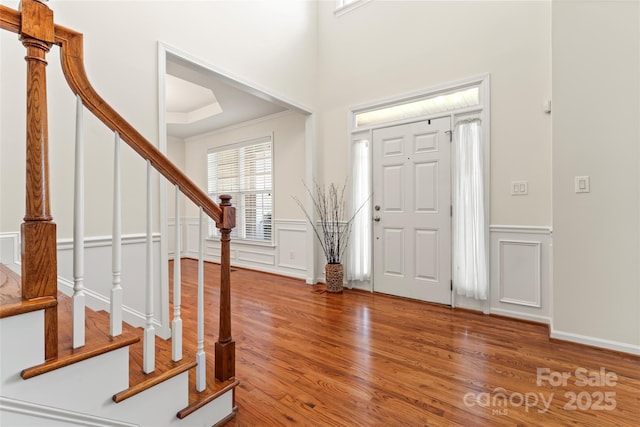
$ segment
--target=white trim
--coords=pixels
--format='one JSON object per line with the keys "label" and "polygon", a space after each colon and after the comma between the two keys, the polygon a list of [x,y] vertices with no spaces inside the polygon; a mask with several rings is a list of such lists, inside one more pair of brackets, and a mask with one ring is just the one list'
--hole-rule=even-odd
{"label": "white trim", "polygon": [[601,348],[627,353],[635,355],[640,355],[640,345],[637,345],[608,340],[571,333],[556,330],[553,325],[553,320],[550,325],[550,338]]}
{"label": "white trim", "polygon": [[67,410],[14,399],[8,397],[0,396],[0,411],[24,415],[30,417],[60,422],[60,423],[95,427],[137,427],[139,424],[130,423]]}
{"label": "white trim", "polygon": [[286,110],[280,112],[250,120],[248,121],[228,126],[200,134],[188,137],[184,139],[184,143],[188,143],[204,139],[217,134],[224,133],[246,127],[255,125],[262,122],[274,120],[283,117],[296,113],[292,110]]}
{"label": "white trim", "polygon": [[[159,193],[158,199],[160,242],[160,253],[159,257],[160,267],[160,286],[159,290],[160,308],[160,315],[162,319],[165,319],[168,326],[170,321],[169,308],[170,303],[169,298],[169,284],[168,263],[169,259],[168,224],[167,220],[168,216],[167,208],[168,204],[167,195],[167,180],[160,176],[158,189]],[[167,155],[166,108],[166,55],[163,44],[159,42],[157,46],[158,94],[158,148],[162,154]]]}
{"label": "white trim", "polygon": [[311,109],[269,89],[263,87],[242,77],[205,61],[187,52],[172,46],[162,41],[158,41],[159,47],[159,55],[164,54],[165,60],[167,53],[185,60],[203,68],[216,75],[216,77],[233,87],[237,88],[250,94],[288,109],[296,111],[304,115],[313,114]]}
{"label": "white trim", "polygon": [[[88,237],[84,239],[85,244],[84,245],[85,248],[105,247],[111,247],[112,243],[112,236],[94,236],[92,237]],[[141,244],[146,243],[146,234],[131,234],[122,236],[122,245],[137,244]],[[69,238],[64,238],[62,239],[58,239],[57,244],[57,250],[69,250],[73,249],[73,239]],[[159,242],[161,237],[160,233],[153,233],[153,242]]]}
{"label": "white trim", "polygon": [[551,235],[552,231],[551,227],[543,226],[531,226],[509,225],[490,225],[490,232],[498,232],[526,234],[538,234]]}
{"label": "white trim", "polygon": [[[490,279],[492,293],[489,299],[490,305],[490,313],[498,314],[511,317],[548,323],[552,315],[552,267],[552,239],[550,227],[538,226],[514,226],[492,225],[490,229],[490,248],[491,252]],[[517,266],[513,271],[509,265],[504,264],[503,241],[517,245],[533,246],[538,249],[532,252],[527,252],[525,257],[519,261],[525,266]],[[526,295],[535,295],[535,301],[521,301],[520,299],[504,298],[505,278],[505,272],[510,272],[510,285],[516,293],[519,286],[534,286],[535,289],[520,289]],[[526,274],[521,280],[513,275]],[[535,276],[531,282],[530,270]]]}
{"label": "white trim", "polygon": [[[384,127],[427,119],[430,117],[441,117],[458,115],[467,113],[471,111],[482,111],[485,118],[489,118],[490,96],[490,75],[487,73],[481,75],[433,86],[415,91],[408,92],[366,103],[351,106],[347,109],[350,112],[348,124],[350,132]],[[355,127],[355,115],[364,112],[383,108],[394,105],[402,104],[429,97],[434,96],[440,93],[447,93],[472,87],[477,85],[480,89],[480,103],[474,106],[457,110],[452,110],[418,118],[409,119],[370,126],[365,126],[358,128]]]}
{"label": "white trim", "polygon": [[[500,270],[499,277],[499,302],[506,303],[539,308],[541,307],[541,257],[541,242],[510,239],[498,239],[498,253]],[[506,266],[504,261],[505,249],[508,246],[518,246],[535,248],[533,262],[535,290],[534,291],[535,299],[530,301],[505,297],[505,284]]]}
{"label": "white trim", "polygon": [[489,314],[492,314],[511,318],[525,320],[545,324],[549,325],[551,322],[551,318],[547,316],[524,313],[508,310],[492,308]]}
{"label": "white trim", "polygon": [[[393,96],[366,103],[348,107],[348,131],[350,144],[352,135],[364,131],[371,130],[402,124],[444,117],[451,117],[451,131],[455,131],[455,122],[458,117],[473,114],[478,116],[482,122],[484,173],[484,197],[486,245],[487,270],[490,271],[491,263],[490,241],[491,171],[491,113],[490,73],[486,73],[464,79],[433,86],[423,89]],[[436,114],[357,128],[355,118],[358,113],[414,101],[420,99],[434,96],[440,93],[448,93],[476,86],[479,88],[479,104],[471,107],[448,111]],[[491,287],[489,287],[487,300],[476,301],[458,296],[452,289],[451,294],[451,306],[454,307],[459,304],[464,307],[482,311],[487,314],[490,309]],[[375,289],[375,280],[372,270],[371,289]],[[370,170],[374,173],[373,166]],[[374,254],[372,249],[372,259]]]}
{"label": "white trim", "polygon": [[[315,115],[311,115],[306,118],[305,123],[305,181],[310,184],[316,177],[316,164],[315,160],[317,156],[316,131],[316,124],[317,120]],[[316,247],[314,234],[312,224],[307,222],[306,225],[306,241],[305,245],[306,263],[306,283],[312,285],[316,283]],[[312,221],[315,217],[314,209],[311,208],[312,204],[312,198],[307,192],[305,200],[306,211],[310,213]]]}
{"label": "white trim", "polygon": [[341,0],[336,1],[337,6],[333,13],[337,17],[344,15],[363,6],[367,4],[373,0],[356,0],[345,5]]}
{"label": "white trim", "polygon": [[[305,125],[305,178],[307,182],[312,182],[315,177],[316,167],[315,163],[316,155],[316,120],[314,112],[311,108],[293,101],[285,96],[232,73],[200,59],[193,55],[159,40],[158,43],[158,58],[159,130],[161,151],[166,152],[166,134],[165,99],[159,95],[164,94],[164,82],[166,71],[166,63],[167,55],[173,55],[199,66],[214,74],[226,83],[260,98],[276,104],[306,116]],[[161,245],[161,259],[164,267],[168,265],[168,244],[162,244],[168,234],[166,191],[163,186],[164,180],[160,180],[161,187],[160,192],[160,229],[162,234]],[[311,283],[315,272],[313,236],[308,236],[306,247],[306,277],[307,283]],[[307,200],[307,207],[310,207],[310,200]],[[273,119],[274,115],[264,119]],[[185,252],[189,249],[185,243]],[[277,221],[274,216],[274,226]],[[284,274],[278,270],[277,274]],[[182,235],[186,238],[187,232]],[[230,130],[231,126],[224,130]],[[163,281],[165,276],[163,270]]]}

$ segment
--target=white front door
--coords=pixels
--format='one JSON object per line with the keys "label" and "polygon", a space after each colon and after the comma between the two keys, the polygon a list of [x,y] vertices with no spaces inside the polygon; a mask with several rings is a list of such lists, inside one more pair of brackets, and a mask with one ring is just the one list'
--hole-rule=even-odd
{"label": "white front door", "polygon": [[373,212],[374,260],[374,291],[443,304],[451,305],[451,242],[450,117],[442,118],[373,130],[373,188],[374,208]]}

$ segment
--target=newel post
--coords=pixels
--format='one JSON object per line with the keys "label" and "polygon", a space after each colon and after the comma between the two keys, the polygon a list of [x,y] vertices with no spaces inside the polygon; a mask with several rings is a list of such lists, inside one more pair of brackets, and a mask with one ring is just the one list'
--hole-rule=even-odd
{"label": "newel post", "polygon": [[[25,59],[27,63],[26,171],[26,212],[21,228],[22,246],[21,250],[22,262],[22,291],[24,300],[48,296],[57,297],[56,225],[50,213],[47,106],[46,79],[46,55],[55,39],[54,31],[53,12],[45,5],[33,0],[22,0],[21,5],[21,23],[20,38],[27,51]],[[57,309],[53,307],[45,312],[45,355],[47,359],[57,356]]]}
{"label": "newel post", "polygon": [[231,333],[230,257],[230,234],[235,225],[235,207],[231,206],[231,196],[222,194],[220,206],[222,210],[222,220],[215,225],[220,230],[221,238],[221,271],[220,294],[220,309],[219,332],[218,340],[215,344],[215,378],[221,381],[224,381],[235,376],[235,343],[232,338]]}

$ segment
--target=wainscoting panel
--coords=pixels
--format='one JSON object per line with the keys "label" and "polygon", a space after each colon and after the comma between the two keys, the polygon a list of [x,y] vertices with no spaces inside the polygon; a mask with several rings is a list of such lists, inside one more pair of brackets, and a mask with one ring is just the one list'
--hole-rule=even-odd
{"label": "wainscoting panel", "polygon": [[0,263],[8,265],[11,264],[15,264],[20,262],[20,232],[4,232],[0,234]]}
{"label": "wainscoting panel", "polygon": [[[123,317],[126,322],[136,327],[142,327],[145,323],[145,312],[146,250],[146,235],[122,235],[122,272],[123,304]],[[109,298],[112,285],[112,238],[108,237],[87,237],[84,244],[85,250],[84,282],[87,306],[94,310],[102,310],[109,311]],[[73,243],[71,239],[59,239],[57,245],[59,290],[69,296],[73,294],[74,279],[73,274]],[[154,324],[158,335],[165,337],[169,331],[169,324],[168,319],[161,319],[161,298],[159,294],[160,284],[160,235],[156,233],[153,237],[153,281],[155,285],[154,300]]]}
{"label": "wainscoting panel", "polygon": [[[167,240],[168,248],[168,253],[169,259],[172,259],[175,253],[175,239],[176,227],[175,218],[170,218],[168,221],[168,242]],[[180,226],[181,235],[181,239],[179,243],[179,252],[182,253],[185,251],[185,238],[187,229],[184,223],[181,223]]]}
{"label": "wainscoting panel", "polygon": [[540,262],[541,246],[540,242],[508,240],[499,240],[500,286],[499,302],[515,304],[540,308],[541,303]]}
{"label": "wainscoting panel", "polygon": [[[304,279],[306,275],[306,222],[302,220],[274,220],[274,244],[243,242],[231,239],[231,265],[235,266]],[[181,222],[182,226],[182,257],[198,259],[198,238],[199,226],[197,218],[183,218]],[[204,257],[206,261],[220,263],[220,243],[218,239],[212,238],[205,238]],[[170,236],[175,232],[175,219],[169,219]],[[173,251],[173,244],[170,242],[170,250]]]}
{"label": "wainscoting panel", "polygon": [[549,324],[551,313],[551,229],[546,227],[508,226],[491,226],[490,231],[491,264],[490,291],[490,313],[513,317],[545,323]]}
{"label": "wainscoting panel", "polygon": [[298,272],[303,276],[306,272],[306,223],[303,221],[279,221],[276,225],[277,258],[278,262],[277,266],[280,268]]}

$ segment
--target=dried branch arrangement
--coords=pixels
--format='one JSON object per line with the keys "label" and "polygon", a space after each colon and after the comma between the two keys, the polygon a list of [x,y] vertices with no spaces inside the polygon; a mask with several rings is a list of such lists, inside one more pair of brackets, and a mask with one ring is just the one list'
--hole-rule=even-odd
{"label": "dried branch arrangement", "polygon": [[332,182],[328,187],[323,187],[314,182],[314,192],[305,184],[306,189],[311,198],[313,206],[313,211],[317,217],[314,223],[311,213],[307,211],[303,203],[297,197],[293,198],[303,211],[322,247],[328,264],[341,264],[350,238],[353,220],[368,201],[368,199],[345,221],[344,219],[347,215],[345,192],[346,192],[346,183],[340,188]]}

